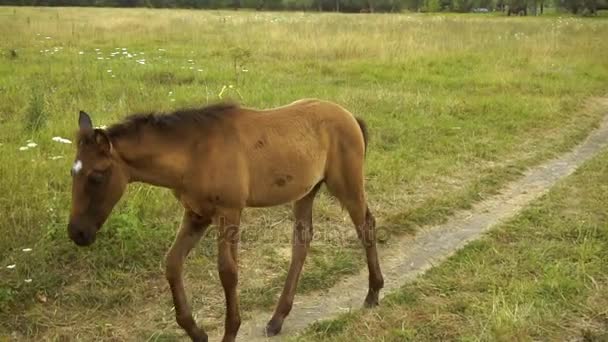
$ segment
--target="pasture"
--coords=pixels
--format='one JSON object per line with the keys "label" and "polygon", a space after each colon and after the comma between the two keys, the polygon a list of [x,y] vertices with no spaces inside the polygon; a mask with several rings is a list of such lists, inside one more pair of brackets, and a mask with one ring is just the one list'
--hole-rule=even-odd
{"label": "pasture", "polygon": [[[259,12],[72,8],[1,8],[0,13],[0,286],[0,337],[13,336],[17,339],[67,339],[77,336],[84,340],[174,340],[184,337],[174,320],[171,297],[164,276],[164,255],[173,240],[182,210],[167,190],[132,184],[91,248],[77,248],[67,236],[71,181],[69,175],[76,147],[55,137],[74,140],[79,109],[89,112],[97,125],[108,125],[132,112],[200,106],[230,97],[249,107],[268,108],[311,97],[333,100],[367,121],[371,137],[366,162],[366,185],[371,208],[378,221],[380,243],[390,247],[392,236],[414,233],[425,225],[443,221],[450,214],[492,194],[527,168],[574,146],[598,123],[606,109],[592,98],[605,96],[608,83],[608,21],[570,17],[520,18],[474,15],[267,13]],[[282,287],[290,258],[291,207],[246,210],[240,249],[240,294],[243,319],[256,310],[272,310]],[[364,255],[347,214],[323,189],[313,208],[315,235],[297,293],[321,290],[364,267]],[[215,242],[209,233],[190,256],[185,268],[186,286],[197,321],[207,329],[222,328],[224,300],[216,268]],[[587,286],[585,282],[573,283],[574,288]]]}

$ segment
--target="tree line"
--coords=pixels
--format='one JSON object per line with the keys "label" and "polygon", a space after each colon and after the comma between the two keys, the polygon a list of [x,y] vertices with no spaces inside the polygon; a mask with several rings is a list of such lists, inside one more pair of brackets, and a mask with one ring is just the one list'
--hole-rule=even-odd
{"label": "tree line", "polygon": [[599,10],[608,8],[608,0],[545,0],[516,0],[0,0],[0,5],[41,6],[81,6],[173,8],[214,9],[236,9],[319,11],[329,11],[353,13],[384,12],[397,12],[403,10],[422,12],[487,12],[500,11],[508,15],[538,15],[543,13],[546,5],[569,11],[576,14],[593,15]]}

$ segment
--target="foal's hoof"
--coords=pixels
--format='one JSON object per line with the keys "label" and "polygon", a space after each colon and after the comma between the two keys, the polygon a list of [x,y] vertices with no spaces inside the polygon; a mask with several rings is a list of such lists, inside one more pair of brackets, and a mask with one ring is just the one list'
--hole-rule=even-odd
{"label": "foal's hoof", "polygon": [[208,342],[208,336],[205,332],[198,328],[197,328],[193,335],[190,336],[192,341],[195,342]]}
{"label": "foal's hoof", "polygon": [[373,291],[369,291],[367,295],[364,302],[364,307],[367,308],[372,308],[378,306],[379,302],[378,297],[378,292]]}
{"label": "foal's hoof", "polygon": [[208,337],[205,333],[205,335],[203,335],[193,338],[192,339],[193,342],[208,342]]}
{"label": "foal's hoof", "polygon": [[279,334],[282,328],[282,322],[278,320],[272,320],[271,319],[265,328],[265,335],[269,337],[275,336],[275,335]]}

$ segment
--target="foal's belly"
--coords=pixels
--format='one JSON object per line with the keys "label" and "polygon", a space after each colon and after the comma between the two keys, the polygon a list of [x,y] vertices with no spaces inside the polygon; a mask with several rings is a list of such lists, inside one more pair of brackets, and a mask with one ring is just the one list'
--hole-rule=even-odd
{"label": "foal's belly", "polygon": [[293,175],[285,174],[277,177],[271,178],[266,177],[257,184],[253,184],[250,188],[250,194],[246,202],[246,206],[251,207],[265,207],[274,206],[299,200],[311,191],[315,185],[321,181],[322,177],[307,177],[307,179],[296,179]]}
{"label": "foal's belly", "polygon": [[324,158],[318,155],[306,158],[294,152],[291,163],[280,158],[276,158],[270,162],[262,164],[257,164],[258,168],[251,168],[248,177],[249,185],[246,206],[253,207],[264,207],[273,206],[295,201],[300,199],[310,192],[314,186],[322,180],[324,176]]}

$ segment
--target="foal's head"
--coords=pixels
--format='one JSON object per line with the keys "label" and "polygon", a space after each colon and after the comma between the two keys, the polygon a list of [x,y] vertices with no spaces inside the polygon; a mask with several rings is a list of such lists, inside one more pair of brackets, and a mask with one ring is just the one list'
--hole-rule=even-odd
{"label": "foal's head", "polygon": [[90,116],[81,111],[79,117],[79,126],[77,152],[71,172],[72,178],[72,205],[68,230],[70,238],[79,246],[88,246],[95,241],[97,231],[101,228],[113,208],[124,192],[128,181],[127,175],[113,152],[112,142],[104,130],[94,128]]}

